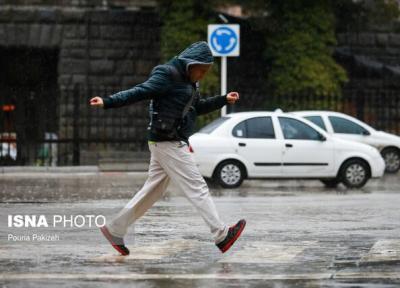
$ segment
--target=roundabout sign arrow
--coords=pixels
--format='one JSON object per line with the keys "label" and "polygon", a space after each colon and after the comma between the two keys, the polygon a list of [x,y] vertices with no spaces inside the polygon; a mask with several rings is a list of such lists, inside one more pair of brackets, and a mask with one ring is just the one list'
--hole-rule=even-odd
{"label": "roundabout sign arrow", "polygon": [[222,25],[218,25],[212,24],[208,26],[208,41],[213,54],[213,56],[223,56],[230,57],[239,56],[240,39],[239,28],[239,24]]}

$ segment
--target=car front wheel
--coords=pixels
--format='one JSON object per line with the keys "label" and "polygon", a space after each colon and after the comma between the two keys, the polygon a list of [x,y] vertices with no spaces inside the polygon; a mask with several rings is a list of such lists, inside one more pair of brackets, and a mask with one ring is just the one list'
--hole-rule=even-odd
{"label": "car front wheel", "polygon": [[340,177],[344,185],[349,188],[360,188],[364,186],[370,177],[369,174],[369,169],[368,164],[363,161],[359,159],[353,159],[344,163],[341,169]]}
{"label": "car front wheel", "polygon": [[381,154],[385,162],[385,172],[390,173],[396,173],[400,168],[400,154],[398,149],[394,148],[387,148],[383,150]]}
{"label": "car front wheel", "polygon": [[242,164],[237,161],[231,160],[227,160],[218,165],[214,175],[214,179],[224,188],[235,188],[239,187],[242,183],[244,179],[245,172]]}

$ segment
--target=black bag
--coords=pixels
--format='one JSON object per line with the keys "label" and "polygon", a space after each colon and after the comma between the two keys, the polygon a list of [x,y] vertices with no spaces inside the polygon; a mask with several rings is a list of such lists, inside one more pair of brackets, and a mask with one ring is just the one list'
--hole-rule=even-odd
{"label": "black bag", "polygon": [[150,128],[152,132],[153,133],[163,138],[170,139],[175,139],[177,136],[177,129],[179,126],[180,119],[172,118],[165,115],[160,115],[159,112],[151,111],[151,119]]}
{"label": "black bag", "polygon": [[[194,89],[192,93],[191,98],[185,106],[183,110],[181,115],[173,116],[162,113],[160,107],[156,107],[156,102],[151,99],[149,112],[151,121],[149,127],[153,133],[163,138],[173,140],[181,138],[181,135],[186,135],[190,133],[189,131],[181,131],[182,127],[184,127],[184,130],[189,130],[188,127],[193,127],[194,123],[183,123],[191,118],[186,114],[195,112],[192,104],[198,95],[198,83],[196,83],[196,89]],[[183,81],[182,77],[173,65],[168,65],[168,66],[173,77],[176,82]],[[191,122],[194,120],[188,120]]]}

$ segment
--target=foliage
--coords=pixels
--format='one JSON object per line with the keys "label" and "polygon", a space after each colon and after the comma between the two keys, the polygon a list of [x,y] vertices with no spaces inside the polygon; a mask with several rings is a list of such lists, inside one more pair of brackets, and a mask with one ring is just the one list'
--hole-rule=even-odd
{"label": "foliage", "polygon": [[[163,61],[177,54],[177,49],[183,49],[192,42],[206,39],[206,25],[216,20],[210,15],[220,6],[241,5],[247,15],[253,16],[247,20],[254,23],[264,31],[266,47],[265,54],[260,56],[260,61],[265,61],[265,68],[267,72],[266,87],[270,94],[277,96],[300,94],[325,95],[340,95],[343,84],[348,80],[345,70],[334,61],[332,53],[336,43],[335,33],[337,29],[360,29],[367,25],[384,23],[400,17],[397,0],[364,0],[359,1],[347,0],[247,0],[159,0],[161,15],[163,23],[161,40]],[[213,70],[202,83],[202,92],[207,95],[214,94],[219,90],[219,79],[217,65],[214,65]],[[207,118],[203,117],[199,123],[208,122]]]}
{"label": "foliage", "polygon": [[273,0],[266,0],[228,1],[218,0],[222,2],[242,5],[246,13],[263,19],[262,23],[265,32],[266,49],[265,54],[267,74],[267,91],[274,95],[309,93],[318,95],[341,94],[341,87],[348,80],[345,70],[335,62],[332,56],[332,50],[336,44],[335,31],[344,27],[348,31],[366,29],[374,25],[388,24],[399,17],[399,5],[396,0],[366,0],[362,1],[344,0],[289,0],[285,1]]}
{"label": "foliage", "polygon": [[[207,26],[210,22],[211,15],[211,6],[208,0],[201,1],[195,0],[168,0],[166,1],[160,1],[160,12],[163,23],[161,33],[161,57],[163,61],[166,61],[178,54],[193,42],[202,41],[207,40]],[[213,94],[219,89],[218,87],[219,81],[217,65],[213,65],[213,67],[206,77],[201,83],[201,91],[206,94]]]}
{"label": "foliage", "polygon": [[301,93],[310,93],[319,95],[340,94],[342,85],[347,79],[345,70],[336,63],[332,57],[332,48],[336,43],[334,21],[334,16],[330,8],[329,1],[313,1],[300,0],[296,1],[276,1],[270,5],[272,21],[280,23],[275,30],[267,34],[267,40],[266,58],[269,65],[269,70],[267,82],[269,90],[278,95]]}
{"label": "foliage", "polygon": [[[207,40],[207,25],[213,22],[212,17],[212,6],[208,0],[201,1],[195,0],[165,0],[160,2],[160,12],[163,24],[161,34],[161,56],[163,61],[166,61],[178,54],[193,42],[202,41]],[[200,88],[202,93],[207,96],[217,94],[219,90],[219,82],[218,65],[216,61],[211,70],[201,82]],[[213,113],[211,114],[198,117],[198,127],[203,126],[219,116]]]}

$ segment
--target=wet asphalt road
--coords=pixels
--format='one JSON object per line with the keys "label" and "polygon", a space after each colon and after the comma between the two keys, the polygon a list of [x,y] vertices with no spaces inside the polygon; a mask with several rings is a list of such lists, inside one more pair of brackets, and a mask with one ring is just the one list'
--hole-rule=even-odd
{"label": "wet asphalt road", "polygon": [[[224,221],[231,225],[243,216],[248,223],[243,235],[229,252],[221,254],[214,245],[206,226],[189,202],[171,187],[167,197],[161,200],[142,218],[132,226],[126,241],[131,253],[129,257],[118,256],[95,227],[74,227],[24,228],[8,227],[7,216],[11,214],[42,214],[49,218],[56,214],[103,214],[109,217],[118,211],[143,182],[142,178],[126,174],[106,174],[100,175],[0,176],[0,271],[0,287],[400,287],[400,191],[397,185],[397,178],[390,177],[357,191],[348,191],[341,187],[337,189],[326,189],[316,182],[272,182],[258,181],[246,184],[243,188],[235,190],[224,190],[212,189],[217,207]],[[31,234],[37,232],[59,236],[60,241],[14,241],[8,239],[8,234]]]}

